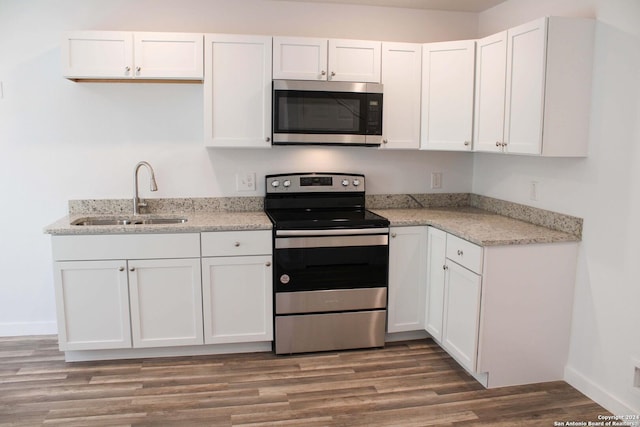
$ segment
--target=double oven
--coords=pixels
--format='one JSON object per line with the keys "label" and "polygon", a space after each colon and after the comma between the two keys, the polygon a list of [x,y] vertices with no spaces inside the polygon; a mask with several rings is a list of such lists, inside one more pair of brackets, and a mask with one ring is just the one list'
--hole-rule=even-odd
{"label": "double oven", "polygon": [[389,256],[388,247],[389,221],[365,209],[365,177],[359,174],[309,173],[270,175],[266,177],[265,211],[273,223],[274,275],[274,348],[276,354],[282,354],[384,346],[385,337]]}

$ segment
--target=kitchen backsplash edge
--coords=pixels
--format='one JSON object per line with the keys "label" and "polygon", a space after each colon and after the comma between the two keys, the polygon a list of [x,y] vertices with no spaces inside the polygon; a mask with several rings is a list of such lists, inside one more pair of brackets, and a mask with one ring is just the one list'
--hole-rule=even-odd
{"label": "kitchen backsplash edge", "polygon": [[[568,215],[490,197],[467,193],[426,193],[424,194],[375,194],[366,196],[366,206],[371,209],[453,208],[472,207],[571,234],[581,238],[584,219]],[[264,207],[264,197],[219,197],[217,198],[149,198],[144,201],[149,205],[141,212],[157,214],[211,212],[243,212],[262,211]],[[113,215],[130,214],[132,210],[132,199],[91,199],[89,200],[72,200],[68,201],[69,215]]]}
{"label": "kitchen backsplash edge", "polygon": [[474,194],[470,194],[470,206],[515,219],[525,221],[537,225],[571,234],[581,239],[583,228],[583,219],[578,217],[559,213],[499,199]]}

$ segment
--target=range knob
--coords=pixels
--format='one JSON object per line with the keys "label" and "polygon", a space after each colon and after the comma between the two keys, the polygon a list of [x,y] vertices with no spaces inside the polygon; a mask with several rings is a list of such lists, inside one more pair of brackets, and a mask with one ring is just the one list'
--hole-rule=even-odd
{"label": "range knob", "polygon": [[271,182],[272,187],[276,188],[279,187],[280,183],[278,180],[275,180]]}
{"label": "range knob", "polygon": [[283,186],[285,187],[289,187],[291,185],[291,181],[290,180],[286,180],[283,182]]}
{"label": "range knob", "polygon": [[352,183],[354,186],[358,187],[361,183],[359,179],[354,179]]}
{"label": "range knob", "polygon": [[345,179],[343,179],[341,183],[344,187],[345,187],[349,185],[349,180]]}

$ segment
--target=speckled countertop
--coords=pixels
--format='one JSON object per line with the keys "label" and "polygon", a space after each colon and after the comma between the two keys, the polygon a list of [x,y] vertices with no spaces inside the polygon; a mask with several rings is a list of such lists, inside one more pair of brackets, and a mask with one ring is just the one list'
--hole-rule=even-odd
{"label": "speckled countertop", "polygon": [[106,234],[149,233],[177,233],[242,230],[268,230],[272,228],[272,224],[268,217],[262,212],[249,211],[251,212],[226,212],[167,214],[157,215],[159,214],[139,215],[140,219],[161,217],[166,218],[186,218],[186,223],[170,224],[159,224],[97,225],[70,225],[73,221],[88,217],[115,218],[132,217],[120,215],[95,215],[77,214],[66,216],[46,227],[44,233],[56,235]]}
{"label": "speckled countertop", "polygon": [[[582,219],[533,208],[512,204],[504,206],[505,202],[487,198],[477,200],[467,195],[449,194],[441,196],[426,198],[422,195],[397,195],[375,196],[367,200],[368,209],[389,219],[392,226],[431,225],[482,246],[543,243],[580,241],[582,227]],[[185,218],[187,222],[174,224],[82,225],[72,225],[73,221],[89,217],[108,218],[130,218],[130,200],[106,201],[102,200],[70,201],[69,215],[45,227],[44,232],[53,235],[142,233],[176,233],[241,230],[269,230],[273,226],[264,212],[261,198],[221,198],[217,199],[148,199],[154,214],[140,215],[136,218]],[[513,219],[514,213],[526,219]],[[534,225],[535,221],[544,225]]]}
{"label": "speckled countertop", "polygon": [[510,218],[473,207],[461,207],[457,208],[425,208],[403,209],[371,209],[376,213],[385,217],[390,220],[392,226],[403,226],[430,225],[482,246],[546,243],[577,241],[581,240],[578,236],[519,220]]}

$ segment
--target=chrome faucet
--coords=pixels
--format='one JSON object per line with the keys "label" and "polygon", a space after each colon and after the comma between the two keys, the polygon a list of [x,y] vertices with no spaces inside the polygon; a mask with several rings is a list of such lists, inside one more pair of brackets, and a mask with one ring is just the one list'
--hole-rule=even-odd
{"label": "chrome faucet", "polygon": [[149,170],[150,176],[150,191],[157,191],[157,185],[153,169],[149,163],[145,161],[140,161],[136,166],[134,172],[134,185],[133,208],[133,214],[138,216],[140,208],[147,206],[147,203],[143,202],[138,196],[139,192],[138,187],[138,172],[141,167],[144,166]]}

